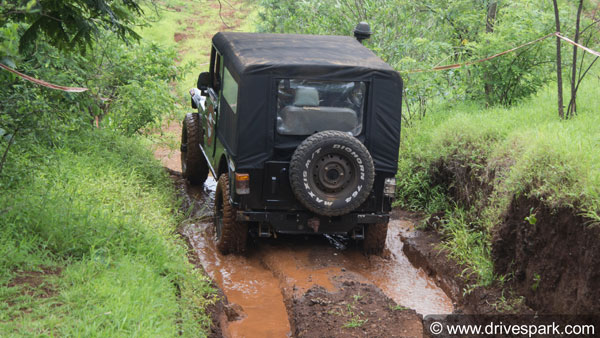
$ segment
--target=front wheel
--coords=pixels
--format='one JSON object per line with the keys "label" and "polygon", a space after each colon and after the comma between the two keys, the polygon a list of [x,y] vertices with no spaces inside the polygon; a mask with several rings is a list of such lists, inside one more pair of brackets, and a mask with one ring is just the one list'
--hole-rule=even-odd
{"label": "front wheel", "polygon": [[183,122],[182,130],[181,149],[181,163],[183,176],[193,185],[200,185],[204,183],[207,178],[209,169],[208,164],[200,148],[203,143],[203,136],[202,127],[200,126],[199,115],[198,113],[188,113]]}
{"label": "front wheel", "polygon": [[248,229],[247,223],[236,221],[236,209],[231,205],[230,200],[229,179],[227,174],[222,174],[219,178],[215,195],[214,225],[215,227],[215,240],[217,248],[222,254],[235,253],[241,253],[246,250]]}
{"label": "front wheel", "polygon": [[375,224],[370,224],[366,226],[364,235],[363,248],[365,254],[369,254],[382,255],[385,248],[388,227],[388,223],[377,223]]}

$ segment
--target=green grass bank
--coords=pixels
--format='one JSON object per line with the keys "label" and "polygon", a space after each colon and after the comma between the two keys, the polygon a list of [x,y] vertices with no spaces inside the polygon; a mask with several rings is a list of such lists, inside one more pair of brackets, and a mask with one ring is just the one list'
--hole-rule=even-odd
{"label": "green grass bank", "polygon": [[211,321],[204,309],[216,297],[209,281],[187,261],[185,243],[176,234],[175,228],[183,216],[179,212],[174,190],[167,175],[140,138],[129,138],[99,129],[85,129],[63,135],[60,143],[52,146],[32,143],[15,144],[0,180],[0,310],[0,336],[76,336],[99,337],[138,336],[204,336]]}
{"label": "green grass bank", "polygon": [[[409,209],[423,210],[429,214],[443,214],[442,220],[431,225],[445,237],[445,246],[456,261],[465,267],[465,275],[474,274],[478,280],[477,285],[486,286],[495,282],[523,284],[522,288],[538,289],[539,285],[550,288],[561,283],[565,277],[543,278],[554,273],[551,268],[568,272],[570,262],[558,248],[565,242],[571,255],[580,251],[581,258],[593,256],[589,269],[598,269],[597,244],[585,243],[587,237],[598,239],[597,231],[600,220],[600,118],[597,109],[597,90],[600,80],[595,76],[586,81],[578,96],[578,115],[569,120],[560,120],[556,112],[555,88],[551,86],[530,99],[514,107],[484,109],[476,105],[465,105],[449,108],[440,108],[425,118],[403,127],[398,174],[398,205]],[[543,267],[533,268],[533,258],[549,262]],[[552,244],[556,247],[557,253],[545,252]],[[529,250],[530,258],[524,257]],[[581,278],[592,280],[590,276]]]}

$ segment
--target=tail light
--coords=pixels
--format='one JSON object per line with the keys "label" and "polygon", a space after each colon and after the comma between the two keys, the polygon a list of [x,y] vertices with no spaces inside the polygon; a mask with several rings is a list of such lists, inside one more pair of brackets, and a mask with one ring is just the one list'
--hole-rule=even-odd
{"label": "tail light", "polygon": [[235,184],[236,194],[241,195],[246,195],[250,193],[250,178],[249,174],[241,173],[236,173],[235,176]]}
{"label": "tail light", "polygon": [[384,196],[392,198],[395,197],[396,183],[396,178],[386,178],[384,184]]}

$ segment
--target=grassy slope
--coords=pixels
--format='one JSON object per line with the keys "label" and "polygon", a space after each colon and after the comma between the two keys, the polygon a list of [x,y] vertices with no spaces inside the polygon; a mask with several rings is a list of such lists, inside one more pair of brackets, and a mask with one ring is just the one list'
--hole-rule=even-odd
{"label": "grassy slope", "polygon": [[[589,77],[578,95],[579,116],[567,121],[559,121],[556,112],[555,88],[551,87],[542,91],[534,98],[512,108],[496,108],[484,110],[474,106],[465,106],[430,114],[429,118],[417,122],[411,127],[405,127],[400,151],[399,180],[399,190],[400,204],[413,209],[424,209],[430,212],[445,209],[451,213],[442,231],[450,237],[447,246],[458,261],[471,268],[478,276],[481,284],[488,284],[500,276],[494,276],[489,248],[491,228],[499,222],[500,216],[506,209],[511,198],[524,194],[542,200],[551,207],[570,206],[592,219],[600,221],[600,154],[597,150],[600,145],[600,116],[597,111],[597,89],[600,82],[597,78]],[[450,161],[457,160],[481,167],[482,172],[495,171],[494,192],[489,198],[489,205],[475,215],[473,210],[464,210],[454,204],[444,194],[446,188],[433,182],[436,161]]]}
{"label": "grassy slope", "polygon": [[[238,31],[251,32],[255,31],[254,23],[258,12],[251,0],[240,0],[222,1],[223,6],[221,10],[223,19],[229,27],[225,26],[219,14],[219,6],[217,0],[202,0],[198,1],[184,0],[165,0],[157,7],[148,7],[144,9],[152,25],[141,29],[139,33],[145,39],[166,46],[174,47],[177,51],[177,61],[180,66],[185,66],[185,71],[173,86],[173,90],[178,99],[180,109],[172,113],[170,117],[177,123],[182,120],[185,114],[190,112],[189,89],[195,86],[199,72],[208,71],[210,58],[211,39],[213,35],[219,31]],[[166,128],[151,135],[155,140],[155,145],[164,148],[172,150],[179,148],[180,134],[180,127],[171,123],[171,128]],[[165,127],[170,126],[167,121]],[[179,41],[175,40],[176,35]]]}
{"label": "grassy slope", "polygon": [[[7,177],[2,179],[3,191],[0,200],[2,219],[0,226],[0,336],[144,336],[177,336],[180,331],[186,336],[202,336],[210,322],[203,308],[213,299],[213,292],[208,281],[197,273],[186,259],[186,246],[174,233],[179,218],[173,189],[163,169],[139,140],[112,135],[106,131],[96,130],[75,133],[66,137],[58,148],[15,149],[11,166],[24,174],[17,183],[6,189]],[[28,161],[18,162],[19,155],[29,156]],[[34,275],[36,271],[43,272],[30,280],[23,277]]]}
{"label": "grassy slope", "polygon": [[[219,31],[240,31],[249,32],[256,31],[253,22],[258,10],[249,0],[242,0],[222,1],[221,13],[224,21],[219,17],[219,2],[215,0],[192,1],[188,0],[168,0],[157,9],[147,7],[146,12],[154,23],[151,27],[145,28],[140,32],[143,38],[165,45],[174,46],[178,49],[178,60],[182,65],[189,64],[190,68],[183,77],[176,85],[176,90],[186,108],[189,104],[188,90],[195,85],[199,72],[208,71],[212,36]],[[175,41],[176,34],[179,41]]]}
{"label": "grassy slope", "polygon": [[[175,336],[180,332],[186,336],[203,336],[210,322],[203,309],[214,297],[207,280],[193,269],[187,261],[184,246],[174,233],[178,218],[173,190],[162,168],[139,138],[130,139],[113,135],[103,131],[75,133],[61,141],[62,147],[13,147],[9,165],[0,181],[3,191],[0,204],[0,336],[76,335],[81,336]],[[176,45],[180,64],[191,63],[183,79],[174,85],[184,107],[188,105],[187,90],[194,84],[198,73],[207,69],[211,36],[219,30],[231,30],[223,25],[219,16],[218,1],[171,0],[156,12],[149,8],[145,11],[156,21],[141,31],[143,38],[167,45]],[[235,30],[252,31],[251,20],[245,19],[256,12],[245,2],[230,1],[231,5],[223,3],[223,18]],[[182,33],[186,36],[176,43],[175,33]]]}

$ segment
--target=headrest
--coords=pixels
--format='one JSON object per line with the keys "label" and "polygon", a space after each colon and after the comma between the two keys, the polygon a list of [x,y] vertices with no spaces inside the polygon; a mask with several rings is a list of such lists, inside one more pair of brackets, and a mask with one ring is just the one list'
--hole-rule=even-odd
{"label": "headrest", "polygon": [[316,88],[305,87],[301,87],[296,89],[295,96],[293,104],[295,106],[301,107],[306,106],[319,106],[319,96],[318,92]]}

